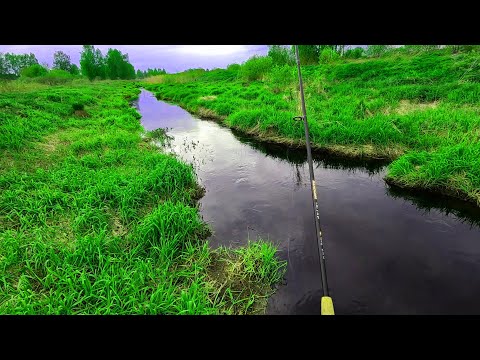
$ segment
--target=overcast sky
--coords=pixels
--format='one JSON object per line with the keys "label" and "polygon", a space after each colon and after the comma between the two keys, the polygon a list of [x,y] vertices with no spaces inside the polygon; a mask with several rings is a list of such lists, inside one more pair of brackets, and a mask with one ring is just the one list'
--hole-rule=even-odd
{"label": "overcast sky", "polygon": [[[268,49],[267,45],[94,45],[105,55],[109,48],[115,48],[129,55],[129,60],[136,69],[146,70],[148,68],[163,68],[170,73],[182,71],[191,68],[196,68],[201,67],[206,69],[210,69],[218,67],[225,67],[229,64],[234,63],[241,63],[255,54],[263,55],[267,53]],[[53,53],[59,49],[69,55],[73,63],[79,65],[80,53],[82,49],[82,45],[0,45],[0,52],[4,53],[9,52],[19,54],[33,52],[40,63],[47,63],[50,67],[53,62]]]}

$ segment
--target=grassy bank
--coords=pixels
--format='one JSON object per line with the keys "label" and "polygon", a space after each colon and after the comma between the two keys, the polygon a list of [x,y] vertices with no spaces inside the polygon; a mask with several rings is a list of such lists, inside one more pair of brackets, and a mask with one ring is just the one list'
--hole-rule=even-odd
{"label": "grassy bank", "polygon": [[[390,183],[405,187],[428,189],[464,199],[480,205],[480,109],[479,105],[480,85],[480,56],[476,53],[451,54],[444,49],[412,55],[398,53],[387,57],[355,60],[341,59],[328,64],[303,66],[310,134],[314,149],[326,151],[351,157],[380,158],[392,160],[386,179]],[[228,126],[253,135],[260,139],[292,146],[304,146],[304,131],[301,123],[292,121],[292,117],[300,114],[296,68],[291,66],[273,67],[266,71],[259,80],[250,81],[241,66],[231,66],[225,70],[191,71],[180,74],[154,77],[145,82],[145,87],[155,93],[159,99],[171,101],[200,116],[216,119]]]}
{"label": "grassy bank", "polygon": [[143,137],[138,112],[129,105],[138,96],[139,90],[133,83],[114,81],[51,86],[11,83],[0,90],[0,314],[230,314],[263,313],[268,297],[284,272],[284,264],[275,258],[276,250],[271,244],[259,240],[244,248],[211,250],[205,240],[210,231],[199,217],[196,201],[202,194],[191,167],[164,153],[150,143],[149,137],[162,135],[157,132]]}

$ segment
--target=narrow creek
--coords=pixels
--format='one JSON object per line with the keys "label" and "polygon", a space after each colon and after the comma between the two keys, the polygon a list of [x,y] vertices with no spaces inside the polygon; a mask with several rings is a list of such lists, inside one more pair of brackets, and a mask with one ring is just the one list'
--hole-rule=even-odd
{"label": "narrow creek", "polygon": [[[341,160],[315,156],[314,166],[320,210],[320,220],[324,236],[328,281],[337,314],[480,314],[480,211],[471,205],[437,196],[410,193],[390,188],[383,180],[385,165]],[[322,293],[308,172],[305,152],[262,144],[216,123],[196,118],[180,107],[157,100],[152,93],[143,89],[135,105],[143,117],[141,121],[145,129],[167,128],[172,138],[169,149],[194,167],[201,185],[205,186],[206,194],[200,201],[201,216],[212,228],[214,233],[209,239],[210,246],[239,246],[260,237],[278,245],[280,258],[288,260],[286,280],[270,299],[266,314],[319,314]]]}

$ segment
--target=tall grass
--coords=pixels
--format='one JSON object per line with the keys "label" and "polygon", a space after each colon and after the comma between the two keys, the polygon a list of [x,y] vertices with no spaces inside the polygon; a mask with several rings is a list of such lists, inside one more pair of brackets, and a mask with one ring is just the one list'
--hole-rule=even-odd
{"label": "tall grass", "polygon": [[[458,144],[474,153],[479,140],[480,113],[479,108],[480,80],[480,56],[477,52],[453,54],[447,48],[414,54],[404,51],[393,51],[379,58],[337,59],[325,64],[302,67],[311,140],[314,149],[320,149],[352,157],[380,158],[392,160],[388,175],[389,182],[407,186],[434,189],[478,203],[478,187],[474,157],[462,158],[466,178],[459,175],[458,164],[445,156],[455,156]],[[274,66],[263,76],[246,82],[242,74],[247,68],[245,63],[238,71],[236,79],[223,80],[218,69],[214,79],[205,72],[189,82],[162,84],[146,84],[147,89],[154,91],[158,98],[177,103],[193,113],[217,119],[226,125],[254,135],[261,139],[293,146],[304,146],[304,135],[301,123],[292,121],[292,117],[301,113],[295,67],[289,66]],[[421,176],[426,181],[418,181],[414,167],[405,167],[407,154],[431,153],[430,162],[437,168],[442,168],[450,179],[444,181],[435,171]],[[399,165],[412,172],[407,178],[398,171]]]}
{"label": "tall grass", "polygon": [[[279,260],[270,256],[277,250],[260,240],[244,249],[244,255],[232,250],[212,251],[205,240],[210,229],[199,217],[196,201],[202,194],[192,168],[143,140],[139,114],[128,103],[138,96],[139,90],[133,83],[119,81],[49,87],[26,87],[21,91],[0,93],[0,100],[0,300],[0,314],[211,314],[264,312],[264,299],[270,295],[284,268]],[[225,275],[211,270],[220,261],[252,262],[255,256],[260,259],[255,264],[236,273],[240,278],[258,274],[255,284],[237,294],[232,289],[236,283],[221,287],[217,280]],[[160,141],[167,136],[161,131],[146,135]],[[230,292],[227,298],[218,295],[224,291]],[[242,302],[247,297],[254,302]]]}

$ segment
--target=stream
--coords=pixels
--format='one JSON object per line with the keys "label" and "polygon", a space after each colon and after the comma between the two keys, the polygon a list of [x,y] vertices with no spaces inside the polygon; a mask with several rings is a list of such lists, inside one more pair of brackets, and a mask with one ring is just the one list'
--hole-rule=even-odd
{"label": "stream", "polygon": [[[389,187],[383,180],[386,170],[385,164],[313,156],[330,294],[333,299],[336,314],[480,314],[480,209],[466,203],[441,196],[413,193]],[[322,291],[306,151],[293,149],[261,143],[212,121],[200,120],[179,107],[157,100],[152,93],[143,89],[135,105],[142,116],[141,121],[145,129],[165,128],[172,139],[167,149],[194,166],[199,182],[207,191],[199,203],[202,218],[213,228],[213,234],[208,240],[211,247],[226,246],[235,248],[259,237],[272,242],[278,247],[280,257],[288,261],[285,283],[280,285],[268,303],[267,314],[319,314]]]}

